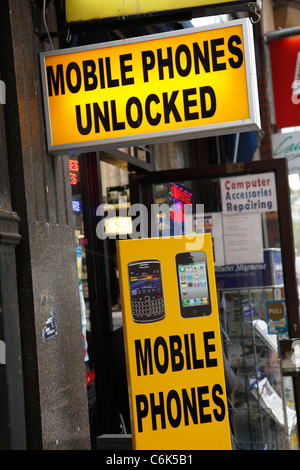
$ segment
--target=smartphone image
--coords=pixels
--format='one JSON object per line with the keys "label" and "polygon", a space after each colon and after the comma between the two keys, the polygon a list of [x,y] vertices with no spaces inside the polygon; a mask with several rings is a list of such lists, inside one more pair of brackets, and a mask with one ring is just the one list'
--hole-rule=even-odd
{"label": "smartphone image", "polygon": [[136,261],[128,263],[128,271],[130,291],[132,316],[135,322],[146,323],[162,320],[165,316],[165,313],[161,267],[159,260],[144,260],[142,261]]}
{"label": "smartphone image", "polygon": [[176,264],[178,286],[180,305],[180,310],[182,318],[189,318],[203,316],[207,316],[212,313],[210,292],[207,265],[206,253],[203,251],[198,251],[196,252],[187,252],[177,253],[175,258]]}

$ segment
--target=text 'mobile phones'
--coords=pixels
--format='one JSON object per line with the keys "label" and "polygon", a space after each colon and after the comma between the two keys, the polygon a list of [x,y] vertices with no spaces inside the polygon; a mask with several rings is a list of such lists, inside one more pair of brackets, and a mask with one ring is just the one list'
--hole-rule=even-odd
{"label": "text 'mobile phones'", "polygon": [[128,264],[128,271],[130,291],[131,305],[132,315],[135,322],[145,323],[157,321],[163,319],[165,315],[162,278],[161,273],[161,266],[159,260],[145,260],[141,261],[135,261]]}
{"label": "text 'mobile phones'", "polygon": [[203,251],[197,251],[193,252],[186,252],[175,254],[178,286],[180,303],[180,310],[182,318],[188,318],[211,315],[212,311],[209,284],[206,253]]}

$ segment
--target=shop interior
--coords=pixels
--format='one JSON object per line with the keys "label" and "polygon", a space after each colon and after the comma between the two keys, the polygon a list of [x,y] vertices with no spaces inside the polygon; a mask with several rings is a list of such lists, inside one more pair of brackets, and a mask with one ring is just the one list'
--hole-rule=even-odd
{"label": "shop interior", "polygon": [[[193,232],[212,234],[215,262],[215,270],[223,348],[238,381],[238,386],[234,394],[228,400],[231,428],[234,436],[236,448],[244,450],[298,448],[297,423],[292,378],[282,376],[279,357],[279,335],[269,334],[266,315],[266,303],[275,300],[285,300],[290,294],[287,290],[285,263],[282,256],[282,216],[279,212],[278,191],[278,181],[275,190],[275,210],[262,210],[257,213],[240,216],[240,226],[249,232],[244,255],[242,246],[235,245],[243,231],[233,234],[232,219],[225,217],[222,196],[222,185],[224,165],[209,167],[198,168],[197,172],[184,167],[184,154],[191,158],[190,147],[186,144],[166,144],[164,149],[173,150],[174,171],[163,171],[164,162],[158,158],[157,166],[161,165],[160,171],[148,173],[123,169],[118,166],[102,161],[100,155],[74,155],[69,158],[79,277],[80,292],[82,303],[82,327],[87,339],[92,338],[97,344],[92,354],[101,355],[102,359],[94,364],[87,355],[87,363],[96,370],[89,376],[96,386],[92,400],[104,395],[103,384],[97,384],[97,367],[102,380],[111,381],[115,392],[108,415],[114,410],[116,418],[114,431],[130,436],[131,432],[124,371],[125,361],[122,348],[122,337],[116,350],[114,338],[122,336],[122,317],[118,279],[116,244],[118,238],[130,238],[132,227],[130,217],[126,217],[130,205],[139,202],[149,207],[153,204],[167,206],[169,211],[159,212],[157,223],[160,236],[184,233],[186,227]],[[102,252],[97,250],[99,239],[92,232],[101,218],[95,216],[97,207],[83,180],[90,174],[84,167],[89,158],[92,166],[98,162],[99,186],[101,190],[101,203],[106,215],[113,208],[112,217],[107,217],[105,247]],[[113,348],[112,357],[117,354],[117,360],[111,362],[113,371],[102,372],[108,348]],[[95,289],[95,281],[101,283],[105,293],[105,298],[100,305],[107,305],[99,311]],[[103,418],[103,407],[90,412],[91,423]],[[264,175],[274,174],[277,182],[278,169],[259,173],[256,182],[263,179]],[[192,223],[185,220],[184,205],[191,209]],[[102,433],[102,424],[97,423],[93,432],[97,435]],[[199,218],[196,210],[199,205],[204,205],[204,214]],[[292,285],[296,274],[292,272],[287,284]],[[116,375],[123,378],[123,385],[116,384]],[[111,342],[103,337],[103,331],[110,334]],[[105,264],[105,274],[97,269]],[[122,371],[116,369],[116,364],[124,366]],[[141,148],[140,155],[146,160]]]}

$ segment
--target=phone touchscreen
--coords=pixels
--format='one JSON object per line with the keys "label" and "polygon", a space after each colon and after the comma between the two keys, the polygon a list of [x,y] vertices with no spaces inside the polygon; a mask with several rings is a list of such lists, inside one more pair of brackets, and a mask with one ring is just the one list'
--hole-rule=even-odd
{"label": "phone touchscreen", "polygon": [[177,273],[180,303],[181,313],[183,317],[200,316],[211,314],[211,306],[207,265],[205,253],[201,252],[194,252],[196,253],[183,254],[185,253],[179,254],[177,261]]}

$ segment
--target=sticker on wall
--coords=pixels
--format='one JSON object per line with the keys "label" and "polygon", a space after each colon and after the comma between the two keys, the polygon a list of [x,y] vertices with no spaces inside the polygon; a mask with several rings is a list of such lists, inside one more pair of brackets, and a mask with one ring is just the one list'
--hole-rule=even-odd
{"label": "sticker on wall", "polygon": [[42,336],[43,342],[44,342],[58,335],[57,327],[56,314],[54,309],[53,308],[50,312],[50,316],[47,320],[43,329],[42,330]]}
{"label": "sticker on wall", "polygon": [[220,178],[222,203],[222,209],[223,215],[248,215],[252,213],[261,213],[277,211],[276,186],[274,173],[268,172],[261,175],[256,174],[250,175],[243,175]]}

